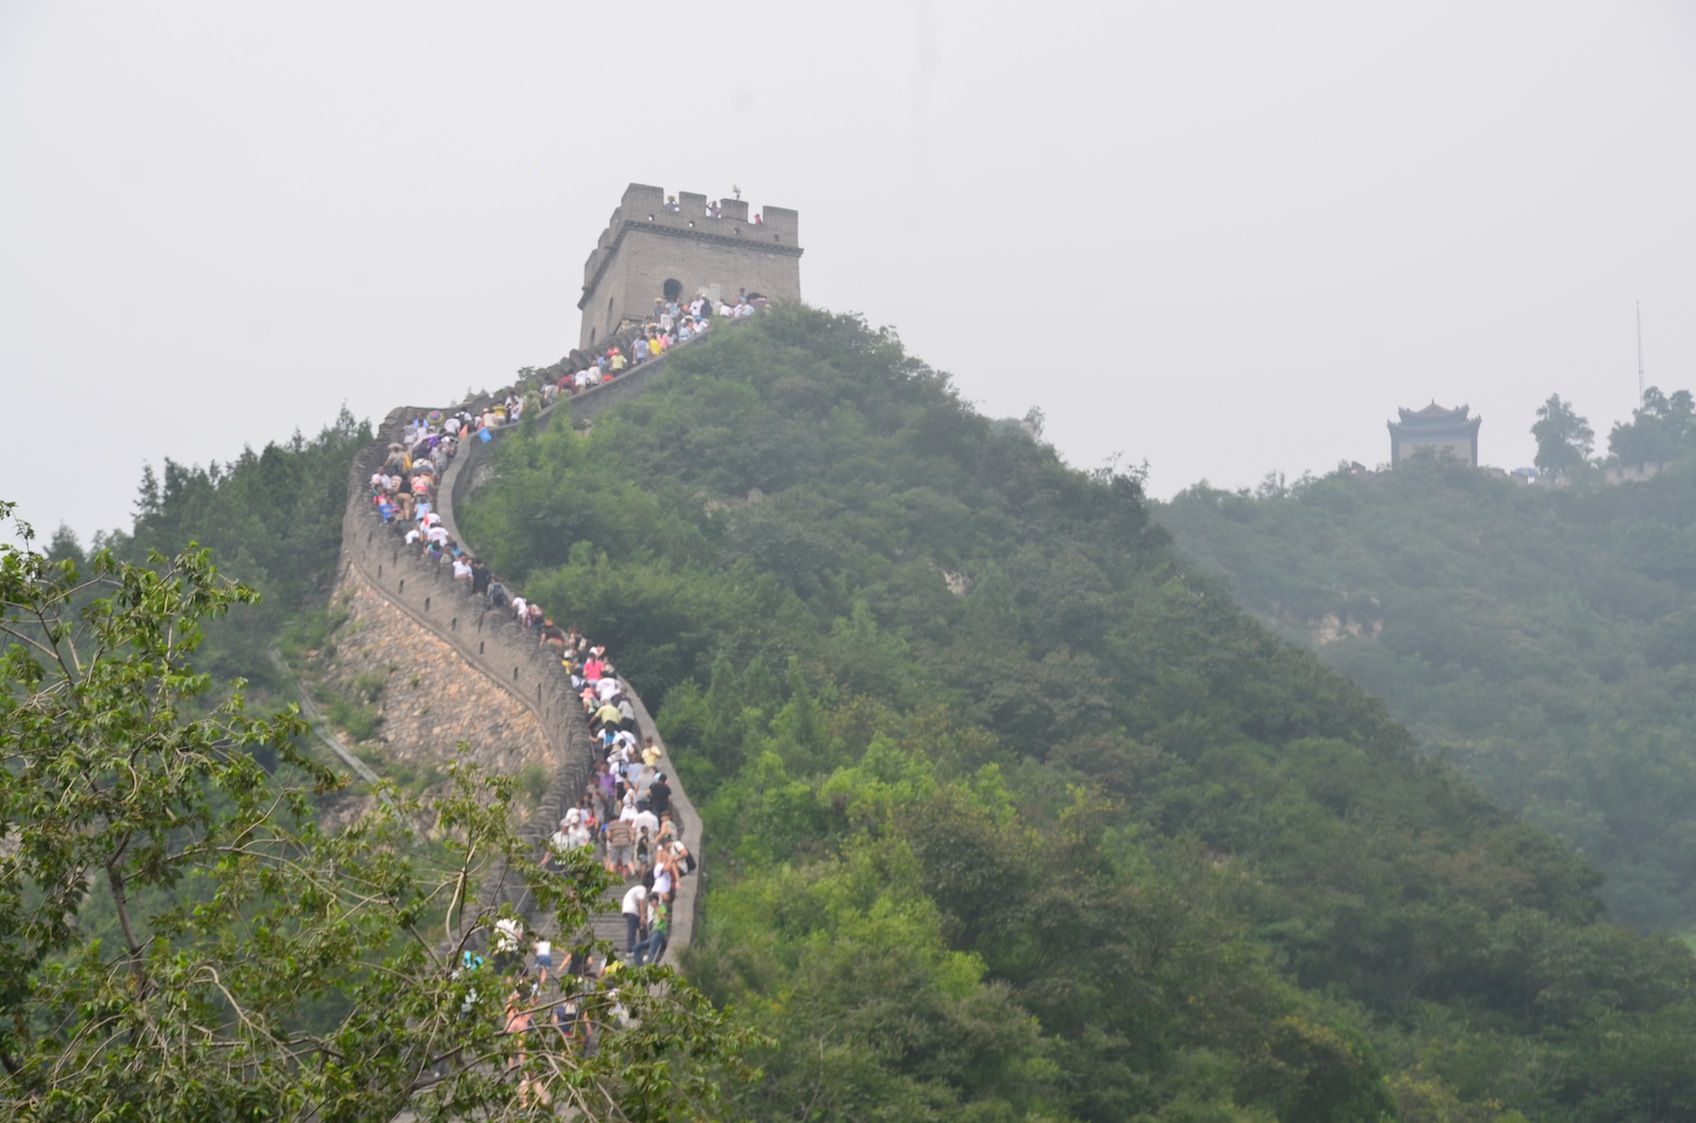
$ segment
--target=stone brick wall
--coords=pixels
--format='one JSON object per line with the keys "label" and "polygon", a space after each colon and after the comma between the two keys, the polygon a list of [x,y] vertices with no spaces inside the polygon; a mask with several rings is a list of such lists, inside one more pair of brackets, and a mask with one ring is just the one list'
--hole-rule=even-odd
{"label": "stone brick wall", "polygon": [[[771,248],[747,239],[748,245],[726,240],[688,238],[662,228],[652,230],[629,225],[619,239],[609,263],[594,290],[585,295],[579,346],[589,348],[627,317],[640,319],[650,313],[667,280],[677,280],[685,300],[704,290],[716,298],[734,300],[741,288],[781,300],[800,299],[799,258],[770,252]],[[760,230],[755,225],[739,229]]]}
{"label": "stone brick wall", "polygon": [[463,741],[473,760],[488,772],[515,775],[535,766],[549,772],[554,753],[537,716],[484,676],[466,673],[464,656],[360,578],[341,583],[349,618],[339,631],[333,674],[346,690],[363,674],[381,675],[383,688],[376,705],[381,715],[381,755],[370,760],[380,773],[392,779],[403,772],[428,773],[442,769]]}
{"label": "stone brick wall", "polygon": [[1472,441],[1467,438],[1458,438],[1443,440],[1425,440],[1403,437],[1397,447],[1392,450],[1395,455],[1395,462],[1400,463],[1414,456],[1429,450],[1438,455],[1448,456],[1467,463],[1474,463]]}
{"label": "stone brick wall", "polygon": [[800,300],[798,212],[786,208],[766,207],[758,224],[749,221],[747,201],[720,199],[720,217],[707,217],[705,195],[680,192],[678,212],[664,210],[665,189],[631,183],[585,266],[579,348],[598,346],[627,317],[645,317],[669,278],[678,281],[686,299],[703,290],[717,297],[734,298],[742,288],[778,300]]}

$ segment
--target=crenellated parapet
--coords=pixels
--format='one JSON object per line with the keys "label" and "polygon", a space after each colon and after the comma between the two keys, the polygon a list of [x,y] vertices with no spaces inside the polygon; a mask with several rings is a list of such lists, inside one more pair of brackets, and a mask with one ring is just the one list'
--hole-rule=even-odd
{"label": "crenellated parapet", "polygon": [[703,194],[684,192],[669,195],[663,187],[630,183],[585,264],[582,293],[576,307],[582,312],[580,348],[604,346],[606,336],[628,322],[638,322],[652,310],[655,298],[670,297],[687,301],[698,293],[733,301],[742,291],[779,301],[800,299],[798,211],[769,205],[751,215],[748,202],[735,197],[711,200]]}

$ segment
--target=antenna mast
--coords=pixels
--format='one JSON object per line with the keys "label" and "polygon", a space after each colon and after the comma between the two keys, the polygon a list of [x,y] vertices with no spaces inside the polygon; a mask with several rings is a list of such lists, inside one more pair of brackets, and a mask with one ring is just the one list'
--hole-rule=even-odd
{"label": "antenna mast", "polygon": [[1645,393],[1645,381],[1643,357],[1640,300],[1636,304],[1637,338],[1639,368],[1638,373],[1639,409],[1643,408]]}

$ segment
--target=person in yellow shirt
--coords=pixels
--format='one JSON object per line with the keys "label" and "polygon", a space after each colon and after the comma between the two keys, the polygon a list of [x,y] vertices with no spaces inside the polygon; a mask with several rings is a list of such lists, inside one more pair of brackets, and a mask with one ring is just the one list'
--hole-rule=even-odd
{"label": "person in yellow shirt", "polygon": [[616,730],[619,726],[621,716],[616,706],[610,700],[603,703],[593,716],[590,722],[592,729],[604,728],[608,726]]}

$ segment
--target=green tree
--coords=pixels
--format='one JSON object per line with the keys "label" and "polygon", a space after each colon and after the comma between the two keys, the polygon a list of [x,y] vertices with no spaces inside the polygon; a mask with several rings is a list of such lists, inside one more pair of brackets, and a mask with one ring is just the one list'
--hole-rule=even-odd
{"label": "green tree", "polygon": [[1370,1123],[1398,1118],[1397,1106],[1368,1044],[1356,1034],[1320,1025],[1293,1015],[1277,1021],[1271,1033],[1271,1051],[1277,1063],[1284,1087],[1280,1089],[1279,1119],[1309,1123]]}
{"label": "green tree", "polygon": [[[335,778],[295,749],[296,715],[256,718],[245,711],[239,683],[220,697],[190,664],[203,620],[255,599],[252,589],[220,579],[200,549],[134,566],[99,550],[83,572],[71,557],[55,561],[34,550],[28,528],[19,523],[20,546],[0,547],[0,982],[0,1117],[23,1120],[389,1120],[405,1108],[424,1119],[521,1117],[545,1096],[595,1119],[698,1118],[714,1102],[719,1064],[734,1064],[744,1037],[667,968],[638,969],[615,996],[630,1018],[621,1025],[606,989],[581,996],[585,1016],[604,1024],[597,1054],[586,1058],[555,1032],[507,1033],[502,1004],[510,988],[484,970],[458,971],[462,952],[492,918],[470,906],[484,874],[512,869],[529,881],[555,932],[578,933],[608,880],[586,857],[564,877],[542,878],[506,819],[513,783],[455,766],[453,792],[430,806],[379,803],[337,831],[314,822],[312,797],[335,786]],[[414,822],[429,822],[436,844],[427,852],[412,834]]]}
{"label": "green tree", "polygon": [[1587,420],[1575,413],[1570,402],[1565,401],[1556,393],[1536,411],[1538,421],[1530,428],[1538,446],[1535,462],[1539,470],[1548,475],[1562,475],[1582,467],[1587,462],[1593,447],[1594,433]]}
{"label": "green tree", "polygon": [[1616,423],[1609,435],[1610,452],[1624,465],[1670,462],[1687,452],[1696,441],[1696,400],[1688,390],[1679,390],[1669,397],[1654,386],[1645,391],[1641,407],[1635,410],[1631,423]]}

